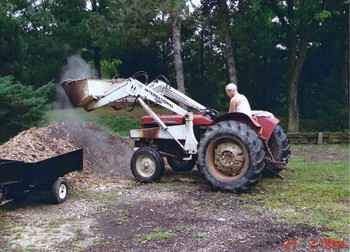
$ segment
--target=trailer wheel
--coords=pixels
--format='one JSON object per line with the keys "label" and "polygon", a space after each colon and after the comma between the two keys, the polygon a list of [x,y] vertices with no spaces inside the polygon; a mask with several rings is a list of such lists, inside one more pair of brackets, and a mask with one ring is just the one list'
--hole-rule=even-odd
{"label": "trailer wheel", "polygon": [[63,203],[68,197],[69,189],[67,181],[65,179],[60,177],[54,182],[51,188],[51,198],[53,203],[58,204]]}
{"label": "trailer wheel", "polygon": [[164,163],[162,158],[159,152],[153,148],[149,147],[140,147],[133,155],[131,161],[131,170],[134,176],[137,180],[141,182],[148,183],[159,180],[164,173]]}
{"label": "trailer wheel", "polygon": [[237,121],[222,121],[208,128],[201,141],[198,152],[198,161],[199,169],[207,180],[216,188],[236,192],[246,191],[259,180],[265,164],[264,160],[265,152],[261,141],[255,131],[245,124]]}
{"label": "trailer wheel", "polygon": [[190,159],[192,160],[182,160],[168,157],[167,160],[168,164],[169,164],[173,171],[178,172],[185,172],[192,171],[193,168],[196,163],[197,159],[195,158]]}

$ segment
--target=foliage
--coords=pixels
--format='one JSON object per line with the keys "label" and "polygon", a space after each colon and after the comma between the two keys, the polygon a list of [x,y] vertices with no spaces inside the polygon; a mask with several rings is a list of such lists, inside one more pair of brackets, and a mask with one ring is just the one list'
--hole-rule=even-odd
{"label": "foliage", "polygon": [[109,78],[109,79],[117,77],[119,74],[118,70],[119,66],[123,63],[119,60],[117,59],[114,59],[110,60],[102,60],[101,63],[102,77],[105,78]]}
{"label": "foliage", "polygon": [[122,136],[128,136],[129,134],[129,130],[139,128],[139,121],[125,116],[113,115],[106,115],[106,114],[101,116],[101,115],[96,117],[96,121],[99,125],[108,129],[109,130]]}
{"label": "foliage", "polygon": [[18,82],[14,81],[13,77],[8,76],[0,78],[0,118],[2,126],[0,130],[0,141],[4,140],[9,136],[14,134],[23,129],[36,125],[42,117],[49,102],[53,98],[54,84],[51,82],[34,90],[31,86],[25,86]]}
{"label": "foliage", "polygon": [[[169,12],[174,9],[178,10],[182,19],[182,43],[186,90],[189,95],[206,105],[223,111],[227,109],[227,101],[222,90],[228,79],[223,46],[223,16],[216,8],[218,0],[202,0],[200,6],[189,8],[189,1],[175,0],[164,1],[142,0],[97,0],[45,1],[5,0],[0,2],[0,76],[12,75],[20,82],[38,88],[53,79],[59,80],[66,57],[80,52],[87,62],[93,62],[103,77],[111,78],[116,73],[122,77],[127,77],[140,70],[148,72],[151,79],[161,74],[166,75],[175,87],[175,81]],[[297,32],[298,40],[305,29],[311,32],[306,58],[300,75],[298,91],[301,120],[301,128],[306,128],[302,121],[313,122],[316,130],[347,130],[349,118],[347,75],[348,70],[347,59],[348,52],[347,29],[347,6],[341,1],[320,1],[295,1],[294,17],[290,24]],[[288,33],[277,16],[286,17],[289,12],[282,0],[252,0],[244,1],[230,0],[229,28],[235,52],[240,91],[248,97],[254,109],[268,110],[282,117],[287,117],[288,109],[288,50],[287,45]],[[275,8],[269,3],[277,3],[277,13]]]}

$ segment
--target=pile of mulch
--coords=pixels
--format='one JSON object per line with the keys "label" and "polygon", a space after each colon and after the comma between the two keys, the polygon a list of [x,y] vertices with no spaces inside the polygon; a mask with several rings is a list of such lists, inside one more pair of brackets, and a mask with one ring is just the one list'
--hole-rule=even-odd
{"label": "pile of mulch", "polygon": [[68,140],[63,139],[59,138],[53,138],[49,137],[49,128],[31,128],[27,130],[22,132],[16,136],[12,138],[7,142],[0,146],[0,158],[3,159],[15,160],[27,162],[35,162],[39,161],[62,154],[78,149],[78,147],[73,144]]}
{"label": "pile of mulch", "polygon": [[81,184],[91,184],[97,177],[106,179],[111,177],[128,178],[132,176],[130,170],[130,161],[132,153],[132,149],[129,145],[128,141],[123,139],[117,135],[110,134],[106,131],[99,128],[93,123],[68,122],[62,123],[55,123],[43,128],[31,128],[19,134],[0,146],[0,158],[30,162],[34,162],[42,160],[72,151],[83,147],[84,163],[84,171],[81,173],[74,173],[68,176],[74,182]]}

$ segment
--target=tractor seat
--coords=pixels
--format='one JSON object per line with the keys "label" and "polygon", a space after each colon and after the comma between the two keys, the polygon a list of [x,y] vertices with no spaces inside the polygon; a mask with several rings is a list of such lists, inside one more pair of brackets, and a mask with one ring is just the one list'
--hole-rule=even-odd
{"label": "tractor seat", "polygon": [[[179,115],[174,115],[170,114],[172,115],[161,115],[159,116],[162,121],[167,125],[180,125],[185,123],[185,120],[183,116]],[[201,126],[205,126],[212,125],[213,121],[209,118],[201,114],[194,114],[193,123],[193,125]],[[143,116],[142,119],[141,124],[144,125],[152,125],[156,124],[157,125],[156,121],[150,116],[146,115],[148,116]]]}

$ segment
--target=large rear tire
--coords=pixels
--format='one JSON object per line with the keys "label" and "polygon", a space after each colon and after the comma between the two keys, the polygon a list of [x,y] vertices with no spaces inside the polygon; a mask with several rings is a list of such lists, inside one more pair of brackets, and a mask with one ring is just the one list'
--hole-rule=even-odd
{"label": "large rear tire", "polygon": [[131,161],[131,170],[135,178],[139,181],[144,183],[148,183],[159,180],[164,173],[164,163],[162,158],[160,154],[156,149],[149,147],[140,147],[133,155]]}
{"label": "large rear tire", "polygon": [[200,142],[198,153],[198,165],[205,178],[215,187],[224,190],[235,192],[239,192],[246,191],[260,179],[264,164],[265,152],[261,141],[255,131],[246,124],[236,121],[223,121],[211,126],[206,132]]}
{"label": "large rear tire", "polygon": [[[287,136],[283,129],[280,125],[277,125],[274,130],[269,140],[268,145],[274,158],[276,161],[288,163],[289,158],[290,154],[290,148]],[[271,165],[266,165],[266,166],[263,172],[264,176],[269,177],[277,176],[283,169],[281,168],[275,167],[270,164]]]}

